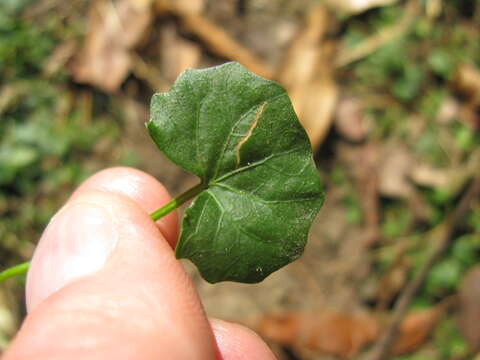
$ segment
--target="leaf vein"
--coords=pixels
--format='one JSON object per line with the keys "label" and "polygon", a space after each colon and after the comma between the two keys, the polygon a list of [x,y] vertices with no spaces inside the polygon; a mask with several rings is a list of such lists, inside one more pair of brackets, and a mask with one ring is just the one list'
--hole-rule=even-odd
{"label": "leaf vein", "polygon": [[234,188],[223,183],[216,183],[214,186],[220,187],[230,191],[238,195],[247,197],[256,202],[262,203],[265,204],[288,203],[301,202],[306,201],[310,201],[315,199],[318,197],[315,195],[309,196],[309,197],[293,199],[277,200],[265,200],[256,196],[251,193],[246,192],[236,188]]}
{"label": "leaf vein", "polygon": [[269,160],[278,157],[301,150],[302,148],[303,147],[299,146],[292,149],[285,151],[277,153],[274,153],[268,156],[263,159],[234,170],[223,175],[219,178],[212,182],[210,182],[210,185],[214,185],[219,182],[224,180],[234,175],[247,170],[251,168],[253,168],[263,164]]}

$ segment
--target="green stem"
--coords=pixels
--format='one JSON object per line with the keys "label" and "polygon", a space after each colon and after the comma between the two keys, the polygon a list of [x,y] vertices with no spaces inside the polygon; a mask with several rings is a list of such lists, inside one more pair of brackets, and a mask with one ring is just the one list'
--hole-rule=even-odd
{"label": "green stem", "polygon": [[[155,221],[161,218],[166,215],[197,195],[208,187],[205,183],[200,183],[174,199],[162,207],[156,210],[149,215],[151,219]],[[30,262],[26,262],[14,266],[0,272],[0,283],[1,283],[13,277],[26,274],[29,268]]]}
{"label": "green stem", "polygon": [[177,208],[187,201],[193,198],[208,187],[205,183],[200,183],[177,197],[162,207],[152,212],[149,216],[155,221],[159,219]]}
{"label": "green stem", "polygon": [[1,272],[0,273],[0,283],[5,281],[13,277],[26,274],[28,270],[30,263],[31,262],[26,262],[19,264],[9,268]]}

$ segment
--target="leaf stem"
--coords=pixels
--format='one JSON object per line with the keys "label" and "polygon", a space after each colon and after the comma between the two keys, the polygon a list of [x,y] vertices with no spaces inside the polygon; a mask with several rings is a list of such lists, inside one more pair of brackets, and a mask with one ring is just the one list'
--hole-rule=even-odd
{"label": "leaf stem", "polygon": [[208,184],[201,183],[188,190],[160,208],[151,213],[149,216],[155,221],[166,215],[180,206],[187,201],[193,198],[208,187]]}
{"label": "leaf stem", "polygon": [[[200,183],[177,197],[160,208],[156,210],[149,215],[151,219],[155,221],[161,218],[177,208],[183,204],[187,201],[193,198],[205,189],[208,188],[208,184]],[[30,266],[30,262],[25,262],[9,268],[1,272],[0,273],[0,283],[1,283],[13,277],[26,274]]]}
{"label": "leaf stem", "polygon": [[9,268],[1,272],[0,273],[0,283],[5,281],[13,277],[26,274],[28,270],[30,263],[31,262],[26,262],[19,264]]}

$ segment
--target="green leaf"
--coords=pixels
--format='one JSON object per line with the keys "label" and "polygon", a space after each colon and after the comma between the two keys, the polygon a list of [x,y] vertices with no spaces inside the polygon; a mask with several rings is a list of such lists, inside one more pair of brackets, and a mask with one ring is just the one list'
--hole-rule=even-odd
{"label": "green leaf", "polygon": [[309,141],[295,114],[287,94],[280,85],[252,74],[238,63],[228,63],[220,66],[201,70],[187,70],[177,80],[168,93],[153,95],[151,107],[151,118],[147,125],[151,136],[161,151],[176,164],[199,177],[205,188],[186,211],[176,252],[177,258],[187,258],[196,264],[203,277],[211,283],[228,280],[250,283],[259,282],[274,271],[298,258],[302,254],[310,226],[323,202],[322,186],[313,160]]}

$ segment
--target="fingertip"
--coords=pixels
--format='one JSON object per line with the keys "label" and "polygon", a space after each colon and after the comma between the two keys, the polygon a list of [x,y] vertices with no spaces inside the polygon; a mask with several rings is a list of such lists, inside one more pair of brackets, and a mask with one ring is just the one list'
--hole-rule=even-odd
{"label": "fingertip", "polygon": [[212,318],[210,320],[214,334],[221,357],[221,360],[275,360],[276,358],[273,353],[264,341],[252,330],[242,325]]}
{"label": "fingertip", "polygon": [[[151,175],[137,169],[125,167],[114,167],[100,171],[84,181],[72,195],[69,201],[83,194],[96,190],[104,191],[127,197],[136,203],[149,214],[169,202],[172,198],[165,187]],[[156,222],[158,227],[170,245],[174,248],[178,237],[178,219],[176,211],[173,211]]]}
{"label": "fingertip", "polygon": [[196,358],[215,359],[215,344],[210,324],[205,315],[193,285],[165,239],[145,212],[127,197],[100,190],[91,190],[73,199],[52,219],[35,252],[27,279],[27,300],[29,313],[9,352],[9,359],[31,358],[40,359],[103,359],[107,358],[130,359],[137,355],[143,359],[171,358],[186,359]]}

